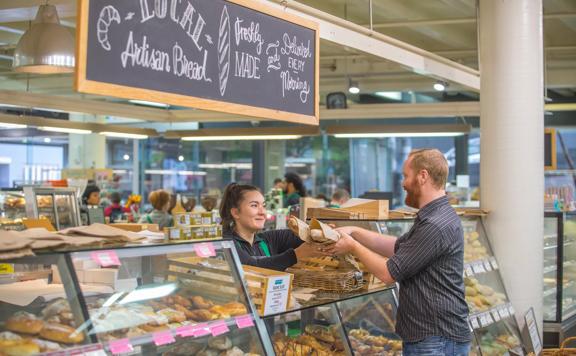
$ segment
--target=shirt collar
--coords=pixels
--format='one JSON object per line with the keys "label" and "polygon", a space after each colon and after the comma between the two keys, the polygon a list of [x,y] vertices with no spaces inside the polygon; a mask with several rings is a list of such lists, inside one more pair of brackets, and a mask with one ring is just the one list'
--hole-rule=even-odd
{"label": "shirt collar", "polygon": [[418,218],[422,219],[432,214],[432,212],[440,206],[448,204],[449,202],[447,195],[445,195],[432,201],[419,210],[417,214]]}
{"label": "shirt collar", "polygon": [[[233,230],[230,232],[230,236],[236,241],[248,244],[250,243],[244,239],[238,234]],[[254,244],[258,243],[263,240],[259,233],[257,233],[254,238]]]}

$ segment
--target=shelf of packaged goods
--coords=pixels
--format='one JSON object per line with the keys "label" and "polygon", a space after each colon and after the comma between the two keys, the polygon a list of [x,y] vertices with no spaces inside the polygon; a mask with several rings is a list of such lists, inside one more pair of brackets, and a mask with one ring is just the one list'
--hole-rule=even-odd
{"label": "shelf of packaged goods", "polygon": [[496,270],[498,269],[498,265],[495,258],[492,256],[488,256],[484,258],[474,261],[469,262],[464,264],[464,275],[467,277]]}
{"label": "shelf of packaged goods", "polygon": [[184,325],[177,327],[144,334],[127,338],[112,340],[105,343],[105,349],[114,354],[130,354],[134,352],[139,353],[137,349],[143,346],[170,347],[187,342],[202,339],[208,337],[210,338],[226,334],[235,330],[255,327],[255,322],[254,317],[250,314],[245,315],[188,325]]}
{"label": "shelf of packaged goods", "polygon": [[492,324],[496,323],[509,317],[514,316],[514,310],[511,303],[505,303],[493,307],[487,310],[482,311],[473,313],[469,315],[469,321],[470,325],[473,329],[477,329],[484,328]]}

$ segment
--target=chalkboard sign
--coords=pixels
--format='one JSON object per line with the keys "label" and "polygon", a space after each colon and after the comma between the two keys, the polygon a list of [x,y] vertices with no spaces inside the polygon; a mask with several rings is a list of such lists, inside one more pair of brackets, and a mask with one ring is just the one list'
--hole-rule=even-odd
{"label": "chalkboard sign", "polygon": [[76,89],[81,92],[152,101],[230,113],[317,125],[319,113],[318,83],[319,41],[317,24],[248,0],[82,0],[80,4],[78,31]]}
{"label": "chalkboard sign", "polygon": [[557,170],[557,159],[556,154],[557,156],[556,145],[556,134],[555,129],[551,128],[546,128],[544,136],[544,158],[545,170]]}

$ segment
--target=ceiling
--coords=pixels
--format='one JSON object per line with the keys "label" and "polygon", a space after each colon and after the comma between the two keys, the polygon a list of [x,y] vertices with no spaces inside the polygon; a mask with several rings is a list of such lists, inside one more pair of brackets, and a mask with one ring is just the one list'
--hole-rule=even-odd
{"label": "ceiling", "polygon": [[[373,0],[373,29],[384,34],[473,68],[478,69],[477,45],[476,0]],[[415,74],[395,63],[323,40],[320,49],[320,90],[322,99],[329,92],[346,91],[349,77],[359,81],[362,92],[369,95],[379,91],[410,91],[427,93],[434,98],[432,87],[435,79]],[[15,73],[11,69],[11,59],[15,45],[23,32],[28,28],[30,20],[34,18],[38,5],[45,2],[38,0],[1,0],[0,5],[0,90],[20,91],[46,95],[114,101],[114,99],[73,93],[73,75],[31,75]],[[548,96],[560,101],[576,102],[576,0],[543,0],[545,17],[544,24],[546,75],[546,85],[549,90]],[[370,0],[300,0],[301,3],[360,25],[370,26]],[[50,0],[49,3],[57,6],[62,23],[74,31],[76,19],[76,0]],[[452,85],[449,89],[455,92],[459,91],[474,99],[476,98],[459,85]],[[358,102],[359,96],[351,98]]]}

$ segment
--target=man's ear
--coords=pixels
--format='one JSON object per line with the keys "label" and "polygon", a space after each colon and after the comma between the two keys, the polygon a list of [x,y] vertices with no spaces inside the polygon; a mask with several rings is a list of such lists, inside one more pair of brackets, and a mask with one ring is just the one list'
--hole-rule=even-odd
{"label": "man's ear", "polygon": [[429,174],[427,170],[423,169],[421,170],[420,170],[417,176],[420,185],[424,185],[428,180],[429,178]]}
{"label": "man's ear", "polygon": [[238,219],[240,215],[239,213],[239,209],[237,208],[232,208],[230,211],[233,218]]}

